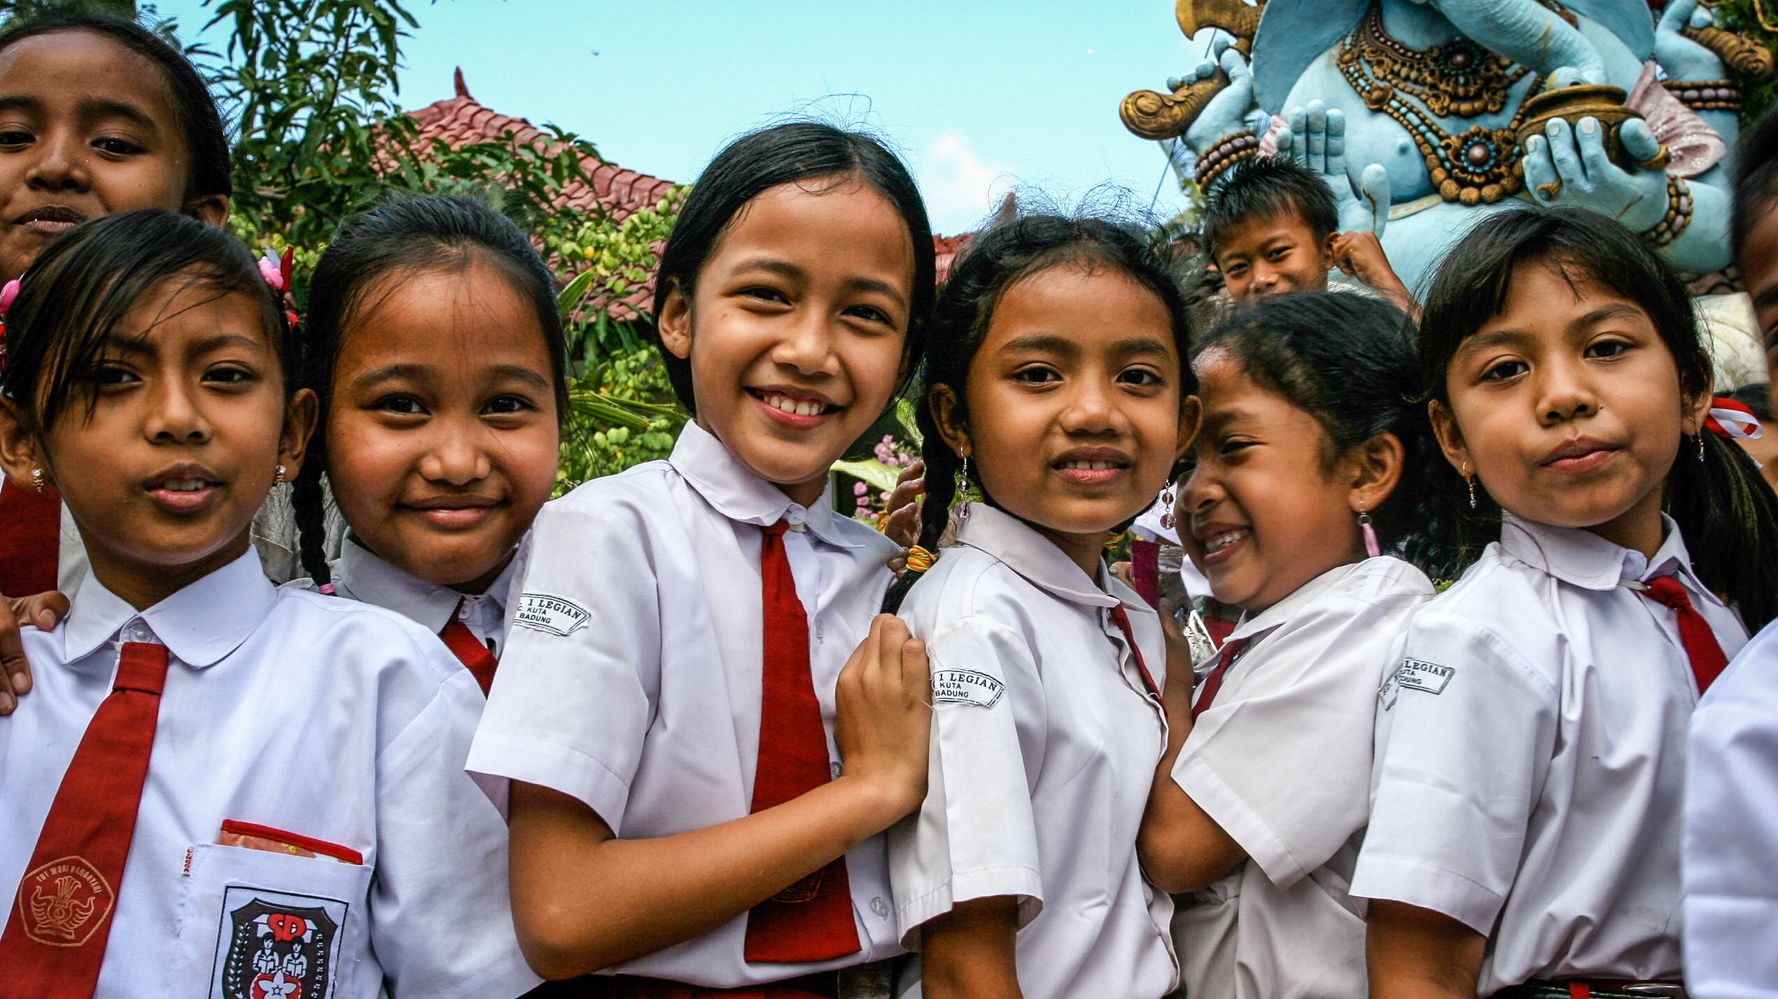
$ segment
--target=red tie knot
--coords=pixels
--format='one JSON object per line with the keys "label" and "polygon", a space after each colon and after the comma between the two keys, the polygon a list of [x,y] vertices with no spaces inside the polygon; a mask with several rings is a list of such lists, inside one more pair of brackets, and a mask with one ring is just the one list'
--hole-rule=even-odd
{"label": "red tie knot", "polygon": [[123,645],[113,691],[132,690],[159,696],[162,692],[169,662],[167,646],[153,643],[137,642],[128,642]]}
{"label": "red tie knot", "polygon": [[780,537],[785,533],[789,526],[786,520],[781,519],[774,524],[763,526],[762,529],[767,537],[774,538]]}
{"label": "red tie knot", "polygon": [[1646,581],[1646,593],[1652,599],[1674,610],[1692,607],[1691,600],[1682,583],[1674,575],[1664,575]]}

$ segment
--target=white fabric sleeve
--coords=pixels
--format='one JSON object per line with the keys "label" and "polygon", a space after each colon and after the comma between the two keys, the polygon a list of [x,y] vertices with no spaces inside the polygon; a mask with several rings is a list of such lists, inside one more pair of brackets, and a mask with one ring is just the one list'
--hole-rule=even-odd
{"label": "white fabric sleeve", "polygon": [[506,856],[506,826],[496,805],[485,797],[462,768],[483,698],[472,676],[451,660],[435,697],[395,736],[378,759],[377,846],[370,904],[374,948],[392,997],[421,996],[447,998],[508,999],[525,993],[540,983],[522,957],[511,915]]}
{"label": "white fabric sleeve", "polygon": [[1454,610],[1424,608],[1408,626],[1403,656],[1379,691],[1376,758],[1370,821],[1351,887],[1353,897],[1399,901],[1448,915],[1484,935],[1489,934],[1515,879],[1532,813],[1542,790],[1557,732],[1557,691],[1552,681],[1498,636]]}
{"label": "white fabric sleeve", "polygon": [[1324,600],[1262,640],[1235,669],[1246,673],[1237,690],[1226,689],[1196,721],[1171,772],[1174,781],[1233,838],[1276,886],[1285,889],[1325,864],[1367,823],[1377,690],[1397,643],[1406,608],[1389,610],[1350,600]]}
{"label": "white fabric sleeve", "polygon": [[919,949],[919,926],[967,900],[1004,896],[1017,898],[1021,928],[1036,916],[1043,902],[1036,829],[1026,758],[1041,759],[1044,718],[1043,692],[1031,653],[1020,635],[977,616],[955,621],[927,643],[933,679],[933,711],[928,792],[919,812],[892,827],[889,840],[891,884],[896,906],[897,930],[905,947]]}
{"label": "white fabric sleeve", "polygon": [[549,788],[583,801],[620,837],[631,783],[638,767],[659,688],[661,599],[638,510],[624,501],[573,504],[574,495],[542,508],[527,543],[523,576],[509,605],[507,644],[466,764],[492,795],[506,778]]}
{"label": "white fabric sleeve", "polygon": [[1778,624],[1768,627],[1712,686],[1691,721],[1684,819],[1683,876],[1683,937],[1687,984],[1696,996],[1778,997]]}

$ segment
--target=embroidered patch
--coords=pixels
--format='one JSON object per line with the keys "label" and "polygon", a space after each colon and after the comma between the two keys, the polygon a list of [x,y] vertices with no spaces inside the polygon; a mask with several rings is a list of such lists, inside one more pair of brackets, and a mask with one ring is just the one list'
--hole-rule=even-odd
{"label": "embroidered patch", "polygon": [[225,892],[212,999],[329,999],[334,993],[341,932],[349,905],[343,901],[231,885]]}
{"label": "embroidered patch", "polygon": [[115,899],[113,890],[103,875],[82,857],[70,856],[47,862],[24,876],[17,894],[20,921],[27,937],[41,944],[60,947],[77,947],[84,944],[110,915]]}
{"label": "embroidered patch", "polygon": [[1387,678],[1378,693],[1385,711],[1393,707],[1400,690],[1405,689],[1416,690],[1438,695],[1446,689],[1454,674],[1454,668],[1442,665],[1414,659],[1406,659],[1397,670]]}
{"label": "embroidered patch", "polygon": [[1002,682],[987,674],[975,670],[959,669],[938,669],[931,672],[933,703],[964,703],[991,709],[1001,697],[1004,687]]}
{"label": "embroidered patch", "polygon": [[521,596],[513,621],[514,625],[550,634],[565,637],[587,624],[590,619],[590,612],[577,604],[564,598],[542,593],[525,593]]}

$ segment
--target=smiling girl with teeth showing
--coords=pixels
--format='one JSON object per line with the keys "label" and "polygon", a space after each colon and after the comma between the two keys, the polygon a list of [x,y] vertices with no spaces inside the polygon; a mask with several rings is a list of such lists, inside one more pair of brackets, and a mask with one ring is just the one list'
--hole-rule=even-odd
{"label": "smiling girl with teeth showing", "polygon": [[1244,612],[1190,705],[1175,703],[1171,743],[1140,837],[1145,868],[1161,888],[1182,894],[1174,929],[1187,994],[1253,999],[1303,999],[1365,995],[1363,908],[1344,892],[1367,818],[1374,706],[1393,644],[1409,613],[1434,593],[1424,573],[1395,555],[1425,553],[1427,469],[1437,454],[1421,404],[1409,323],[1394,307],[1356,295],[1320,293],[1265,299],[1234,314],[1199,343],[1195,360],[1205,416],[1177,508],[1180,534],[1189,557],[1206,573],[1215,598]]}
{"label": "smiling girl with teeth showing", "polygon": [[[1135,851],[1138,826],[1167,739],[1160,685],[1172,678],[1158,616],[1103,565],[1103,543],[1155,502],[1197,425],[1196,385],[1183,361],[1189,340],[1186,306],[1163,262],[1140,235],[1105,221],[1036,215],[980,233],[954,269],[937,308],[926,358],[924,403],[918,411],[928,483],[919,544],[891,601],[930,650],[934,708],[928,794],[920,812],[890,831],[897,925],[906,945],[922,953],[908,997],[1163,996],[1177,977],[1167,929],[1172,902],[1145,884]],[[957,490],[978,486],[983,500],[959,507],[956,544],[935,555]]]}

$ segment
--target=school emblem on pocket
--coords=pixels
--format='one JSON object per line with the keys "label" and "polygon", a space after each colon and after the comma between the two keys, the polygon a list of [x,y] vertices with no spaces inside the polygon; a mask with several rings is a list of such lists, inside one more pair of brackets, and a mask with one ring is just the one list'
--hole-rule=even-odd
{"label": "school emblem on pocket", "polygon": [[26,875],[18,892],[19,914],[27,937],[41,944],[64,947],[77,947],[85,943],[108,917],[115,901],[115,894],[104,876],[82,857],[68,856],[45,863]]}
{"label": "school emblem on pocket", "polygon": [[[219,957],[219,983],[212,995],[230,999],[326,999],[332,995],[338,951],[337,942],[345,906],[344,902],[232,887],[226,891],[223,928],[226,943]],[[318,903],[312,906],[291,904],[294,899]]]}

